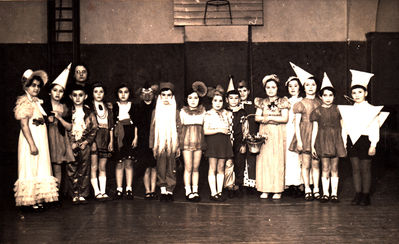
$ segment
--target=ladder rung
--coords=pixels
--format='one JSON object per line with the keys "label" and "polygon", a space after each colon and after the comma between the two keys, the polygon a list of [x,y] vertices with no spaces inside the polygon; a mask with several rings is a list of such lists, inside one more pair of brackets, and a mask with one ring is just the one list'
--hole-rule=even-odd
{"label": "ladder rung", "polygon": [[57,7],[54,9],[59,10],[67,10],[71,11],[74,9],[71,7]]}
{"label": "ladder rung", "polygon": [[55,30],[55,32],[62,33],[71,33],[74,31],[72,30]]}
{"label": "ladder rung", "polygon": [[56,21],[61,22],[65,21],[66,22],[71,22],[72,20],[72,18],[57,18]]}

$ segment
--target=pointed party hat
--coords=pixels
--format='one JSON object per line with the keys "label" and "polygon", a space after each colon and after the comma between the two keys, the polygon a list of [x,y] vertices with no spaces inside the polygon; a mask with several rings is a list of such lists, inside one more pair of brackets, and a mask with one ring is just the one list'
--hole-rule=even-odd
{"label": "pointed party hat", "polygon": [[329,87],[334,88],[329,78],[326,73],[325,71],[324,74],[321,87],[320,90],[322,90],[324,88]]}
{"label": "pointed party hat", "polygon": [[355,106],[349,105],[338,105],[339,110],[342,118],[345,129],[348,133],[353,144],[359,139],[361,135],[367,132],[368,127],[373,123],[375,119],[378,119],[379,127],[384,122],[387,116],[384,111],[384,114],[381,118],[379,115],[383,107],[384,106],[370,106],[370,107],[367,113],[362,113],[362,111],[357,110]]}
{"label": "pointed party hat", "polygon": [[65,90],[67,82],[72,63],[70,63],[60,74],[52,83],[53,84],[57,84],[64,88]]}
{"label": "pointed party hat", "polygon": [[304,84],[309,78],[313,78],[314,76],[291,62],[289,62],[296,75],[300,81],[303,86]]}
{"label": "pointed party hat", "polygon": [[233,78],[234,77],[230,76],[229,84],[228,85],[227,92],[235,90],[233,79]]}
{"label": "pointed party hat", "polygon": [[350,71],[352,74],[352,78],[351,87],[356,86],[354,85],[359,85],[367,89],[368,84],[372,76],[373,78],[374,74],[366,72],[350,69]]}

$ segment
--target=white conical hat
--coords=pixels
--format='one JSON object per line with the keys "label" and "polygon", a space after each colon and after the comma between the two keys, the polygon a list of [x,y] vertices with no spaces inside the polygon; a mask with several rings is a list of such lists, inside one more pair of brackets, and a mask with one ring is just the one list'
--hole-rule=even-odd
{"label": "white conical hat", "polygon": [[334,88],[329,78],[326,73],[325,71],[324,74],[321,87],[320,90],[321,90],[326,87],[329,87]]}
{"label": "white conical hat", "polygon": [[232,77],[230,77],[229,84],[228,85],[227,92],[235,90],[234,83]]}
{"label": "white conical hat", "polygon": [[364,87],[367,89],[368,84],[372,76],[373,78],[374,74],[366,72],[350,69],[350,71],[352,74],[352,78],[351,87],[356,86],[354,85],[359,85]]}
{"label": "white conical hat", "polygon": [[291,62],[289,62],[292,68],[296,74],[296,75],[300,81],[303,86],[304,84],[308,79],[312,77],[313,78],[314,76]]}
{"label": "white conical hat", "polygon": [[[368,127],[373,123],[375,119],[378,119],[379,126],[381,126],[387,117],[386,112],[381,112],[383,106],[370,106],[367,113],[363,113],[351,105],[338,105],[339,110],[343,121],[344,126],[350,137],[353,144],[359,139],[361,135],[367,132]],[[381,117],[380,114],[384,114]]]}
{"label": "white conical hat", "polygon": [[57,84],[61,86],[65,89],[66,87],[67,81],[71,67],[71,63],[72,64],[71,62],[60,74],[52,83],[53,84]]}

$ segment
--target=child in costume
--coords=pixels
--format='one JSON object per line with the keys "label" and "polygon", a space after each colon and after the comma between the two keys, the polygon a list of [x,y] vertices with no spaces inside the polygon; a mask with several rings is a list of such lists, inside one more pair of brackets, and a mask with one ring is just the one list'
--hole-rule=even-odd
{"label": "child in costume", "polygon": [[[320,200],[323,204],[324,203],[330,200],[334,203],[339,202],[337,194],[338,184],[338,167],[339,157],[346,157],[346,151],[342,137],[341,116],[337,107],[337,105],[333,104],[335,95],[335,91],[326,73],[325,72],[321,88],[319,93],[322,105],[313,110],[310,116],[310,121],[313,121],[312,142],[312,153],[313,157],[320,158],[322,165],[322,178],[321,176],[323,191],[323,195]],[[330,184],[330,178],[331,180],[331,199],[329,189]]]}
{"label": "child in costume", "polygon": [[[290,63],[294,71],[304,87],[305,94],[305,98],[298,102],[293,107],[293,111],[295,115],[295,136],[290,145],[289,150],[297,152],[300,154],[302,163],[302,176],[305,187],[305,200],[308,201],[315,199],[319,200],[321,197],[319,187],[319,179],[320,175],[319,162],[317,158],[312,157],[311,150],[311,137],[313,128],[313,124],[309,119],[311,112],[317,107],[321,105],[321,101],[316,97],[317,85],[314,76],[292,63]],[[310,169],[312,169],[314,187],[313,190],[313,195],[310,186]]]}
{"label": "child in costume", "polygon": [[[106,166],[108,158],[110,157],[113,150],[113,116],[112,109],[108,104],[104,103],[105,88],[101,83],[97,83],[92,86],[93,105],[92,103],[94,114],[95,114],[98,126],[98,130],[94,141],[91,148],[91,184],[94,190],[94,195],[96,200],[107,200],[110,198],[106,193]],[[98,179],[97,176],[97,170],[98,172]]]}
{"label": "child in costume", "polygon": [[242,197],[243,191],[243,187],[245,164],[246,143],[244,142],[242,127],[243,119],[247,114],[244,109],[240,106],[240,95],[238,91],[234,87],[233,81],[231,77],[227,91],[226,101],[228,105],[227,109],[231,115],[231,138],[233,147],[233,151],[234,157],[226,161],[225,172],[225,186],[228,192],[228,197],[231,198],[235,196]]}
{"label": "child in costume", "polygon": [[87,203],[86,197],[88,197],[90,190],[90,149],[95,138],[98,127],[96,118],[93,112],[83,103],[87,98],[87,96],[85,88],[77,84],[73,84],[71,90],[70,98],[73,102],[72,115],[72,129],[68,133],[72,148],[73,152],[74,150],[75,161],[67,165],[67,173],[69,180],[69,192],[72,198],[72,204]]}
{"label": "child in costume", "polygon": [[199,167],[201,160],[202,152],[205,148],[204,131],[203,127],[205,114],[205,109],[200,102],[200,98],[204,97],[207,92],[207,88],[204,83],[200,81],[197,81],[192,84],[192,88],[187,92],[187,106],[184,106],[180,111],[180,116],[182,127],[180,137],[180,148],[181,148],[184,160],[184,173],[183,180],[184,178],[186,200],[196,202],[200,201],[200,196],[198,192],[199,172]]}
{"label": "child in costume", "polygon": [[[121,84],[117,90],[118,101],[113,106],[113,114],[115,122],[115,127],[114,132],[116,147],[117,158],[116,169],[115,169],[117,189],[116,190],[115,199],[123,199],[124,193],[127,200],[133,200],[134,196],[132,187],[133,177],[133,163],[136,159],[134,150],[138,144],[138,132],[136,116],[136,110],[132,102],[129,100],[131,93],[127,85]],[[126,174],[126,183],[125,194],[123,191],[123,186],[122,188],[124,173]]]}
{"label": "child in costume", "polygon": [[[256,192],[256,158],[257,154],[250,152],[247,147],[246,153],[244,153],[245,160],[246,164],[244,172],[244,180],[243,185],[247,188],[247,192],[251,194]],[[243,80],[238,83],[238,91],[240,95],[241,102],[241,106],[245,111],[247,115],[255,114],[256,109],[253,103],[249,98],[250,93],[250,89],[246,81]],[[255,122],[255,118],[253,116],[248,118],[249,133],[252,135],[256,135],[259,130],[259,124]]]}
{"label": "child in costume", "polygon": [[287,97],[278,97],[278,90],[279,78],[275,74],[264,76],[262,82],[267,98],[264,99],[260,98],[255,98],[256,113],[255,120],[260,123],[259,134],[267,137],[267,141],[263,144],[257,157],[256,172],[256,186],[258,191],[263,193],[259,196],[262,200],[268,198],[268,194],[273,193],[272,199],[276,200],[281,199],[281,195],[284,190],[285,164],[285,136],[285,125],[288,120],[288,112],[290,105]]}
{"label": "child in costume", "polygon": [[375,74],[354,70],[350,70],[352,74],[351,90],[351,94],[354,102],[354,106],[344,105],[337,106],[342,116],[345,132],[349,134],[347,138],[347,153],[350,159],[352,165],[353,181],[356,193],[354,198],[351,203],[353,205],[359,205],[366,206],[370,204],[371,172],[371,164],[373,156],[376,154],[376,147],[380,137],[379,129],[389,114],[388,112],[381,112],[383,106],[374,106],[369,104],[366,100],[368,94],[367,90],[367,86],[371,78]]}
{"label": "child in costume", "polygon": [[66,119],[70,116],[70,112],[66,104],[62,102],[63,97],[64,95],[71,64],[52,82],[49,88],[50,90],[50,101],[46,104],[48,107],[46,110],[49,115],[47,119],[48,125],[48,138],[49,142],[50,156],[53,168],[53,172],[58,181],[59,187],[62,179],[62,162],[71,162],[75,161],[69,139],[65,130],[71,130],[72,124]]}
{"label": "child in costume", "polygon": [[156,188],[156,180],[157,176],[156,165],[156,161],[153,155],[153,153],[149,146],[149,137],[150,133],[151,117],[156,103],[155,99],[155,94],[158,89],[158,85],[152,85],[151,87],[147,81],[140,90],[140,100],[136,107],[137,107],[137,114],[141,115],[137,118],[138,136],[138,141],[137,152],[138,158],[145,166],[145,170],[144,174],[143,181],[145,188],[145,194],[144,199],[149,200],[157,199]]}
{"label": "child in costume", "polygon": [[211,191],[210,200],[220,202],[225,200],[222,194],[225,174],[224,171],[226,159],[232,158],[234,156],[232,148],[232,144],[230,139],[231,119],[231,113],[223,108],[223,90],[219,85],[213,89],[209,89],[208,94],[212,99],[212,108],[206,112],[204,120],[204,128],[205,140],[207,144],[207,149],[204,153],[209,160],[208,181]]}
{"label": "child in costume", "polygon": [[176,107],[176,102],[174,94],[174,85],[169,82],[162,82],[160,85],[160,93],[157,99],[157,103],[154,111],[152,117],[150,135],[150,148],[152,148],[154,157],[157,161],[157,170],[158,184],[161,190],[160,201],[164,201],[166,202],[174,200],[173,193],[176,183],[176,158],[180,156],[179,140],[178,136],[180,133],[181,126],[179,113]]}
{"label": "child in costume", "polygon": [[22,83],[25,94],[18,98],[14,110],[15,118],[20,121],[21,129],[18,142],[18,178],[14,185],[15,197],[16,206],[27,206],[37,210],[43,208],[42,203],[49,202],[54,202],[58,200],[57,179],[52,176],[47,130],[44,118],[47,115],[41,105],[42,101],[37,98],[41,88],[47,83],[48,77],[43,70],[33,71],[29,69],[25,71],[22,77]]}
{"label": "child in costume", "polygon": [[[298,153],[294,151],[290,151],[287,146],[286,150],[285,169],[285,185],[288,193],[295,197],[299,197],[302,193],[299,187],[303,184],[301,173],[301,164],[300,157]],[[295,115],[293,111],[293,108],[297,102],[301,101],[303,99],[299,95],[302,88],[301,83],[297,77],[291,75],[285,83],[285,87],[286,87],[290,96],[289,98],[290,106],[289,112],[288,121],[286,125],[286,140],[289,145],[295,135]]]}

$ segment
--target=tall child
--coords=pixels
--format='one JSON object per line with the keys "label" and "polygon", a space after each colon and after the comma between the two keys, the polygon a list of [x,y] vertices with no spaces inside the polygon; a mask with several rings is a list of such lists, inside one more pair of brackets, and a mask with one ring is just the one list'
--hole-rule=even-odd
{"label": "tall child", "polygon": [[174,85],[169,82],[162,82],[160,85],[160,93],[158,97],[156,106],[152,116],[150,135],[150,147],[153,151],[153,154],[157,161],[157,166],[158,184],[161,190],[160,201],[164,201],[166,202],[174,200],[173,193],[176,183],[176,158],[180,156],[179,140],[178,136],[180,133],[181,126],[180,117],[176,106],[176,102],[174,94]]}
{"label": "tall child", "polygon": [[41,88],[44,86],[48,79],[47,74],[42,70],[34,71],[29,69],[25,71],[22,77],[22,84],[25,94],[17,98],[14,110],[15,118],[20,121],[21,129],[18,142],[18,178],[14,185],[15,197],[16,206],[29,206],[36,210],[43,207],[42,203],[47,202],[53,202],[58,201],[57,180],[52,174],[47,133],[47,129],[43,117],[47,115],[41,105],[42,101],[37,98]]}
{"label": "tall child", "polygon": [[365,206],[370,204],[371,172],[371,164],[373,156],[376,154],[376,147],[379,140],[379,129],[387,117],[389,113],[380,111],[384,106],[374,106],[369,104],[366,100],[368,94],[367,90],[367,86],[371,78],[375,74],[354,70],[350,70],[352,74],[351,93],[354,102],[354,106],[340,105],[339,108],[343,119],[345,131],[349,134],[347,141],[347,149],[348,155],[352,164],[353,182],[356,193],[351,205],[361,205]]}
{"label": "tall child", "polygon": [[[138,132],[135,107],[129,99],[131,94],[130,90],[126,84],[121,84],[117,90],[118,101],[113,106],[114,111],[113,112],[115,124],[114,135],[115,135],[117,159],[116,167],[115,171],[117,188],[116,190],[115,199],[123,199],[124,193],[127,200],[133,200],[134,196],[132,187],[133,177],[133,160],[135,160],[135,155],[134,148],[136,148],[138,144]],[[126,175],[126,184],[125,193],[123,191],[123,184],[124,172]]]}
{"label": "tall child", "polygon": [[87,203],[86,197],[89,195],[90,178],[90,149],[95,138],[98,127],[94,113],[83,103],[87,98],[87,94],[85,88],[76,84],[72,84],[70,97],[73,103],[72,114],[72,129],[68,133],[74,153],[75,161],[67,165],[67,173],[69,180],[69,191],[74,204],[83,203]]}
{"label": "tall child", "polygon": [[[312,142],[312,153],[313,157],[320,158],[322,165],[322,178],[321,176],[323,191],[323,195],[320,200],[320,201],[324,203],[330,200],[334,203],[339,202],[337,194],[338,186],[338,167],[339,157],[346,157],[346,152],[342,136],[341,117],[337,105],[333,104],[335,95],[335,91],[326,73],[324,73],[322,85],[319,93],[322,103],[322,105],[313,110],[310,116],[310,121],[313,121]],[[329,190],[330,184],[331,180],[331,199]]]}
{"label": "tall child", "polygon": [[297,77],[291,75],[285,83],[285,87],[286,87],[290,96],[288,100],[289,100],[291,106],[289,112],[288,121],[286,125],[286,140],[288,144],[286,150],[285,167],[285,185],[289,193],[296,197],[301,195],[301,192],[299,188],[303,183],[301,172],[301,164],[300,157],[298,153],[294,151],[290,151],[288,148],[289,144],[292,140],[295,135],[295,115],[293,111],[293,108],[297,102],[301,101],[303,97],[299,97],[302,87],[301,83]]}
{"label": "tall child", "polygon": [[[296,151],[301,155],[302,165],[302,175],[305,187],[305,200],[310,201],[314,199],[319,200],[321,197],[319,187],[319,176],[320,178],[319,160],[311,156],[311,137],[313,128],[313,124],[309,119],[311,112],[317,107],[321,105],[321,101],[317,98],[316,99],[317,85],[314,76],[292,63],[290,63],[294,71],[304,87],[305,94],[305,98],[295,104],[293,108],[293,111],[295,115],[295,136],[292,141],[289,148],[292,151]],[[312,189],[310,187],[310,169],[312,169],[314,187],[312,194]]]}
{"label": "tall child", "polygon": [[224,171],[226,159],[232,158],[234,156],[232,148],[232,144],[230,138],[231,116],[231,112],[227,111],[223,108],[223,90],[219,85],[215,89],[211,90],[207,93],[212,99],[212,108],[206,112],[204,120],[204,132],[207,145],[207,149],[205,153],[209,160],[208,181],[211,191],[210,200],[215,201],[223,201],[225,200],[222,193],[224,182]]}
{"label": "tall child", "polygon": [[50,100],[46,105],[46,110],[49,115],[47,120],[48,122],[48,133],[50,156],[53,168],[53,172],[58,181],[59,187],[61,186],[62,174],[62,162],[71,162],[75,161],[69,139],[66,132],[71,129],[72,125],[67,119],[70,112],[66,104],[62,102],[64,95],[68,76],[71,65],[69,65],[52,83],[49,88],[50,90]]}
{"label": "tall child", "polygon": [[[104,103],[105,87],[100,83],[95,83],[92,87],[93,104],[92,104],[94,113],[98,124],[98,130],[94,141],[91,150],[91,183],[94,190],[95,199],[100,200],[106,200],[110,198],[106,193],[106,166],[108,158],[110,157],[113,150],[113,116],[112,109],[109,105]],[[98,172],[98,178],[97,175],[97,170]]]}
{"label": "tall child", "polygon": [[200,98],[204,97],[207,92],[207,88],[204,83],[200,81],[197,81],[192,84],[192,88],[188,91],[186,99],[187,99],[187,106],[184,106],[180,111],[180,116],[182,127],[180,138],[180,148],[181,148],[184,160],[184,178],[186,201],[200,201],[200,196],[198,191],[199,173],[199,167],[202,155],[202,151],[205,147],[204,132],[203,128],[205,112],[205,108],[200,103]]}

